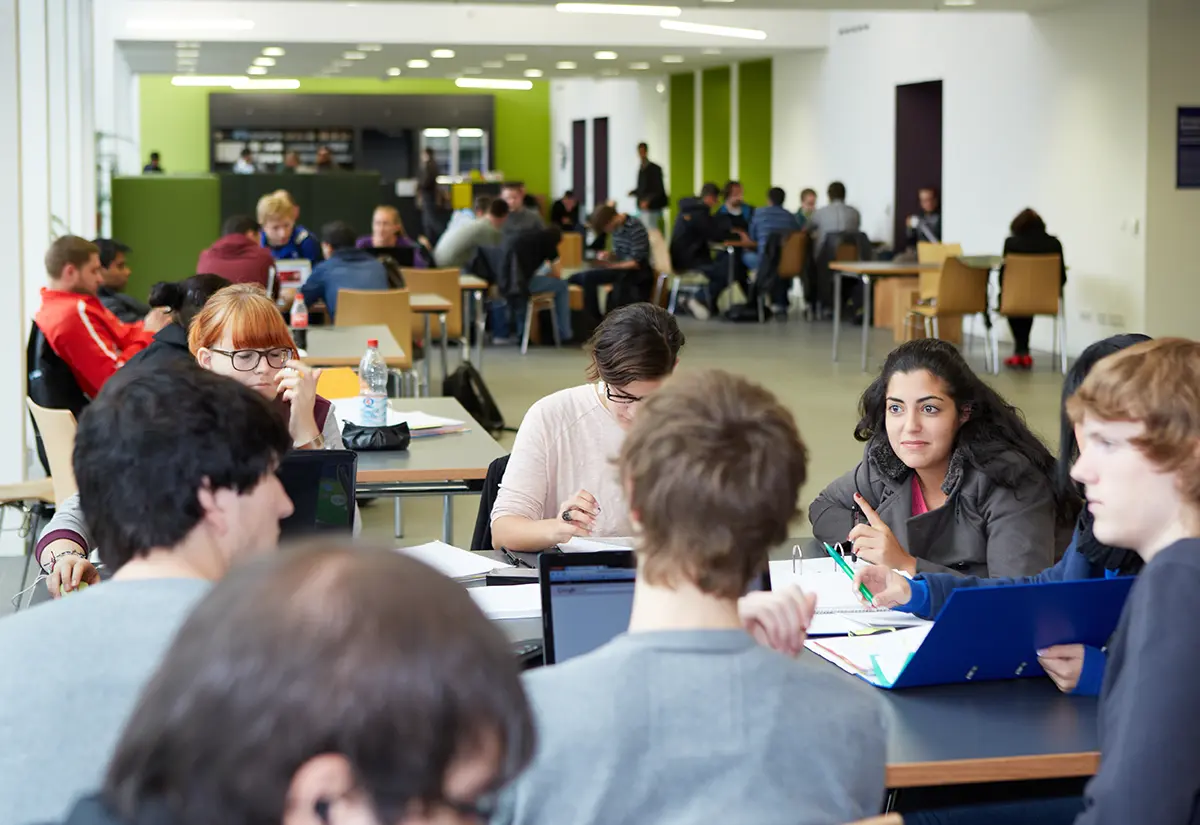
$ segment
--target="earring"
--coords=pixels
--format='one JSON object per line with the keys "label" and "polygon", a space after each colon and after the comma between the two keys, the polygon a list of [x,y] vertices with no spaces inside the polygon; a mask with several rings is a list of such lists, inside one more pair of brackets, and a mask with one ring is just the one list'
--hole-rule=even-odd
{"label": "earring", "polygon": [[330,820],[329,815],[331,803],[328,799],[322,798],[317,800],[314,806],[314,811],[319,820],[325,825],[329,825]]}

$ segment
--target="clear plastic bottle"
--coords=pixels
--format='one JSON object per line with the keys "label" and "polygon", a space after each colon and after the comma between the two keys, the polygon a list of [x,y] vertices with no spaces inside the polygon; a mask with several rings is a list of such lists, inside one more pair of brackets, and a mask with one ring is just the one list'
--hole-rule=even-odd
{"label": "clear plastic bottle", "polygon": [[360,398],[363,419],[360,425],[377,427],[385,426],[387,422],[387,401],[388,367],[379,352],[377,339],[369,339],[367,350],[359,364]]}

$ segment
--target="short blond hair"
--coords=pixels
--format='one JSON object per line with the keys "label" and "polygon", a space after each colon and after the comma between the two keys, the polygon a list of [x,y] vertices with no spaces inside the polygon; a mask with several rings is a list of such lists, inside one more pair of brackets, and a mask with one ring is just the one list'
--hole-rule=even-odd
{"label": "short blond hair", "polygon": [[1163,471],[1177,474],[1181,494],[1194,505],[1200,505],[1200,342],[1179,338],[1164,338],[1139,343],[1101,359],[1067,403],[1067,412],[1073,424],[1079,424],[1086,415],[1105,421],[1142,423],[1145,431],[1132,443]]}
{"label": "short blond hair", "polygon": [[797,496],[806,478],[807,452],[792,415],[766,388],[724,371],[709,370],[673,378],[646,400],[622,446],[618,464],[623,482],[630,487],[630,506],[643,530],[638,551],[642,573],[649,583],[670,586],[688,582],[707,594],[726,599],[738,599],[767,563],[769,550],[787,539],[789,524],[797,512]]}
{"label": "short blond hair", "polygon": [[288,193],[284,189],[263,196],[258,200],[256,211],[258,223],[263,224],[270,220],[289,219],[295,219],[295,204]]}

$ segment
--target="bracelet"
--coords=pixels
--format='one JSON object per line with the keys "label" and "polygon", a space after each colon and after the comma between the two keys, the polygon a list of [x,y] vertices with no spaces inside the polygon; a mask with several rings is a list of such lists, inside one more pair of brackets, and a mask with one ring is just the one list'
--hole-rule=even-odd
{"label": "bracelet", "polygon": [[[51,564],[49,565],[48,572],[52,572],[57,563],[58,560],[67,556],[76,556],[86,561],[89,557],[85,554],[76,550],[65,550],[51,556]],[[46,569],[44,565],[42,569]]]}

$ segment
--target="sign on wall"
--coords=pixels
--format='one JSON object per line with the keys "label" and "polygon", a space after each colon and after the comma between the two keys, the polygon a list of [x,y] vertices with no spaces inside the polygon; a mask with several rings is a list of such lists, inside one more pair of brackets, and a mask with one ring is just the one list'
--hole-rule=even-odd
{"label": "sign on wall", "polygon": [[1200,107],[1179,107],[1177,117],[1177,188],[1200,188]]}

